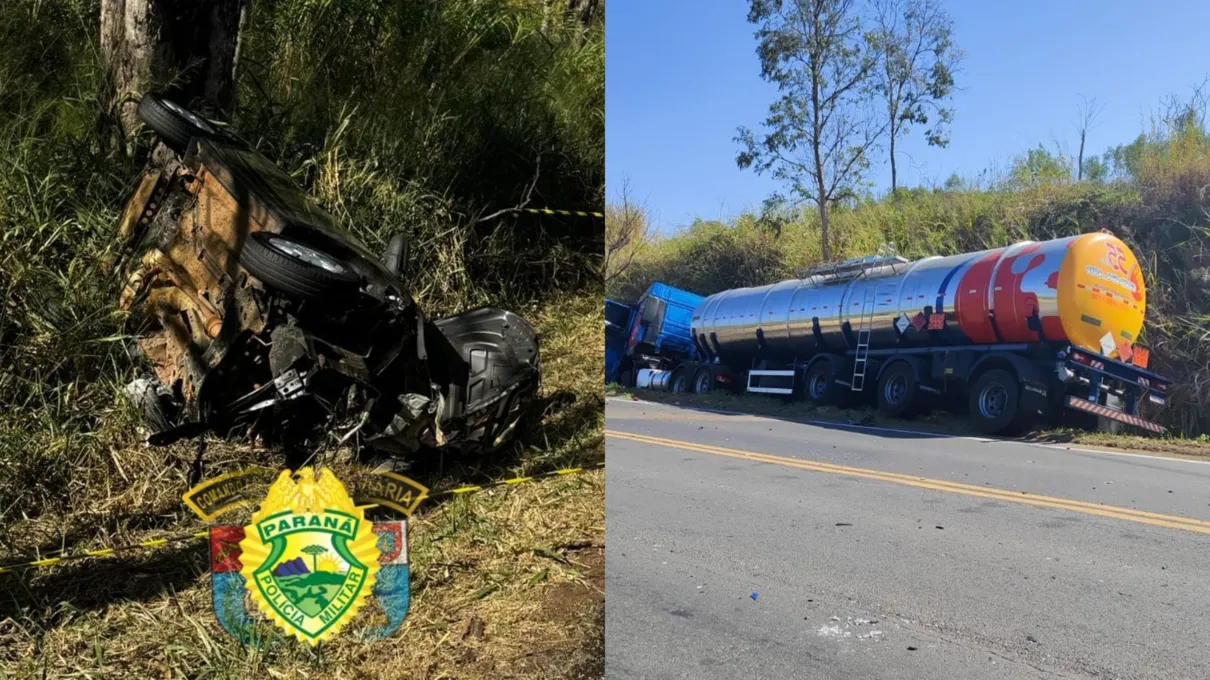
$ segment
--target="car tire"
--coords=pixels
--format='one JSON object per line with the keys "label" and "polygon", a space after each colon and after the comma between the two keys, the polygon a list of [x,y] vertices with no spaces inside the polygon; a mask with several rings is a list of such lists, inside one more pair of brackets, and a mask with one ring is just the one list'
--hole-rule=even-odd
{"label": "car tire", "polygon": [[695,372],[692,383],[692,393],[702,394],[710,392],[713,388],[714,377],[712,372],[709,367],[701,367]]}
{"label": "car tire", "polygon": [[254,232],[244,241],[239,260],[244,269],[270,289],[300,298],[336,298],[350,296],[356,293],[360,285],[360,276],[340,258],[308,244],[271,232]]}
{"label": "car tire", "polygon": [[218,129],[204,118],[172,101],[157,94],[147,93],[141,98],[137,108],[137,117],[158,136],[163,143],[178,154],[184,154],[193,138],[211,138],[219,135]]}

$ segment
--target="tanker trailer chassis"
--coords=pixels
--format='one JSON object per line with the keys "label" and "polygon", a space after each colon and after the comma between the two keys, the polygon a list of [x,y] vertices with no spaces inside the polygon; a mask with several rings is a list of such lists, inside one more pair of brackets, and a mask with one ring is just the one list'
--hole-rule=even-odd
{"label": "tanker trailer chassis", "polygon": [[911,348],[867,351],[867,380],[862,388],[854,391],[852,377],[857,364],[857,351],[818,354],[786,365],[761,359],[751,369],[738,369],[720,362],[685,362],[670,369],[663,389],[702,393],[716,390],[776,396],[786,399],[804,399],[816,405],[847,407],[873,402],[883,414],[909,419],[940,406],[966,411],[977,430],[989,434],[1017,434],[1040,422],[1115,430],[1124,424],[1160,434],[1165,428],[1138,416],[1138,408],[1145,400],[1164,405],[1170,380],[1140,367],[1079,348],[1038,343],[941,348]]}
{"label": "tanker trailer chassis", "polygon": [[1054,425],[1069,422],[1078,426],[1127,425],[1158,433],[1164,428],[1139,416],[1139,407],[1144,400],[1162,405],[1171,381],[1146,369],[1148,352],[1134,344],[1142,327],[1146,299],[1140,267],[1127,246],[1105,231],[1037,243],[1023,242],[999,249],[913,261],[884,254],[818,267],[803,277],[765,286],[727,290],[707,297],[693,312],[692,329],[695,358],[671,368],[667,384],[698,392],[719,389],[805,399],[818,404],[847,405],[872,399],[884,413],[905,418],[940,405],[965,409],[978,430],[993,435],[1020,432],[1044,418]]}

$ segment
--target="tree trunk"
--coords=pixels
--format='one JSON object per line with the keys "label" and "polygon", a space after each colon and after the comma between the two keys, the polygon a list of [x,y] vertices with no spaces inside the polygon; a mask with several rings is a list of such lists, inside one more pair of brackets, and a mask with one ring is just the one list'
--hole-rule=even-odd
{"label": "tree trunk", "polygon": [[895,131],[892,127],[889,141],[890,155],[891,183],[892,181],[891,193],[892,197],[895,195],[897,187],[897,174],[896,165],[895,142]]}
{"label": "tree trunk", "polygon": [[1085,133],[1081,130],[1077,169],[1077,182],[1082,181],[1083,175],[1083,161],[1085,142]]}
{"label": "tree trunk", "polygon": [[576,20],[585,26],[590,26],[596,19],[598,11],[603,8],[604,0],[567,0],[567,15]]}
{"label": "tree trunk", "polygon": [[830,245],[828,214],[826,201],[822,200],[818,204],[820,216],[822,247],[822,261],[826,263],[832,260]]}
{"label": "tree trunk", "polygon": [[246,0],[194,0],[187,2],[172,0],[101,0],[101,51],[108,70],[109,80],[102,93],[117,111],[123,136],[129,135],[135,126],[138,99],[147,91],[163,90],[186,105],[199,106],[229,115],[234,105],[234,82],[240,31],[246,17]]}

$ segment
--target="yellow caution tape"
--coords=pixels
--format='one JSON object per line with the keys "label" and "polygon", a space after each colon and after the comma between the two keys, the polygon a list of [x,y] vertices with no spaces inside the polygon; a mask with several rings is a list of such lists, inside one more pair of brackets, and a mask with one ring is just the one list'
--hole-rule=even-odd
{"label": "yellow caution tape", "polygon": [[[47,568],[62,562],[87,558],[106,557],[117,553],[146,548],[162,547],[170,543],[174,543],[208,539],[209,531],[205,530],[192,533],[146,540],[136,543],[93,550],[71,555],[57,555],[27,562],[0,566],[0,574],[29,569]],[[460,487],[436,493],[427,498],[434,498],[449,495],[463,495],[502,486],[513,486],[545,478],[570,475],[604,468],[604,462],[582,467],[560,469],[528,477],[518,477],[499,481],[484,485],[476,485]]]}
{"label": "yellow caution tape", "polygon": [[533,214],[558,215],[603,218],[604,214],[602,212],[588,211],[577,211],[550,209],[543,208],[539,209],[526,208],[522,208],[521,211]]}

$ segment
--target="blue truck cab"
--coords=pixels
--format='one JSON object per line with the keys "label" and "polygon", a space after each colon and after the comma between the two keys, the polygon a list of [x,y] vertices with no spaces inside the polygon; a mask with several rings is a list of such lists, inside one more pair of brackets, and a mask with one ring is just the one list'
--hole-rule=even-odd
{"label": "blue truck cab", "polygon": [[633,306],[610,299],[606,299],[606,382],[615,382],[632,387],[638,371],[644,368],[663,369],[693,358],[694,348],[691,338],[691,322],[693,311],[704,297],[658,282],[652,284]]}

